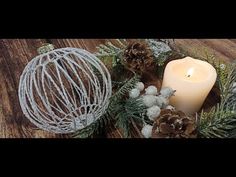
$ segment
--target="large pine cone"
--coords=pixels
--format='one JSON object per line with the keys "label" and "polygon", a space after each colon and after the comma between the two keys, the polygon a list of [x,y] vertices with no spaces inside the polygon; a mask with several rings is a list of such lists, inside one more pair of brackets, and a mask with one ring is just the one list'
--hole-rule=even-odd
{"label": "large pine cone", "polygon": [[189,117],[184,113],[181,111],[177,111],[167,110],[162,110],[162,111],[160,115],[155,121],[153,126],[152,135],[153,138],[196,138],[197,136],[197,132],[196,127],[197,129],[196,123],[193,117]]}
{"label": "large pine cone", "polygon": [[154,60],[153,59],[152,53],[151,51],[145,43],[137,42],[131,42],[127,47],[124,52],[123,61],[122,61],[125,66],[132,71],[140,73],[142,73],[146,70],[148,70],[153,67]]}

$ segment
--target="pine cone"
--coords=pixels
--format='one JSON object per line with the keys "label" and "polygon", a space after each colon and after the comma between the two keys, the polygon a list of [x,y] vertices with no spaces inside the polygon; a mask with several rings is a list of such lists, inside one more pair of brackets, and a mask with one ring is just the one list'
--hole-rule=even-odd
{"label": "pine cone", "polygon": [[127,47],[124,52],[123,61],[122,61],[125,66],[132,71],[140,73],[144,72],[146,70],[150,69],[153,65],[154,60],[153,59],[151,50],[148,47],[145,43],[137,42],[131,42]]}
{"label": "pine cone", "polygon": [[166,110],[162,110],[160,115],[155,121],[153,127],[152,134],[152,138],[196,138],[197,135],[196,124],[193,118],[188,116],[184,113],[181,111],[176,111],[170,110],[164,109]]}

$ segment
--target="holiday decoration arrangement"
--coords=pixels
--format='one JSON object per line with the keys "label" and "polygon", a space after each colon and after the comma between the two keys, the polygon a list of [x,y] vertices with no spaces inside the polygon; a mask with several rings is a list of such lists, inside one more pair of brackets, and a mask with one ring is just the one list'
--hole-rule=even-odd
{"label": "holiday decoration arrangement", "polygon": [[[32,59],[25,68],[20,78],[19,93],[20,104],[24,114],[31,122],[41,129],[55,133],[67,133],[76,138],[82,138],[91,137],[104,131],[111,123],[120,129],[124,138],[131,137],[131,129],[134,125],[141,138],[236,138],[236,63],[226,63],[217,59],[206,51],[204,58],[192,56],[176,47],[174,40],[154,39],[141,39],[133,40],[117,39],[114,43],[110,42],[97,46],[97,52],[93,54],[83,49],[69,48],[54,49],[50,43],[38,49],[39,55]],[[210,107],[204,106],[209,94],[214,95],[217,101],[211,102]]]}

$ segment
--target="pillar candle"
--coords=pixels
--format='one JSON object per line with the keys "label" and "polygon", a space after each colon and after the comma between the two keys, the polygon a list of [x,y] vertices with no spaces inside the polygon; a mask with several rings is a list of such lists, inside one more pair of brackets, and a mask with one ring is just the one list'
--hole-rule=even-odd
{"label": "pillar candle", "polygon": [[214,85],[216,81],[217,75],[215,68],[207,62],[189,57],[184,57],[186,58],[171,61],[167,65],[164,72],[162,87],[170,87],[175,90],[176,90],[175,95],[170,98],[170,104],[176,107],[176,109],[181,110],[188,114],[193,114],[199,110],[204,102],[204,101]]}

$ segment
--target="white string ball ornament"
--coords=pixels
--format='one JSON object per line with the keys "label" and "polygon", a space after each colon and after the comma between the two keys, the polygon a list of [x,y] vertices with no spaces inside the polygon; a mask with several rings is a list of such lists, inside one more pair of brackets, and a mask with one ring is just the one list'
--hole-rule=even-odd
{"label": "white string ball ornament", "polygon": [[109,103],[109,99],[112,93],[111,78],[107,69],[103,63],[94,55],[85,50],[76,48],[62,48],[53,50],[50,48],[42,48],[41,54],[30,61],[25,68],[20,78],[19,91],[18,89],[20,105],[26,117],[39,128],[55,133],[72,133],[86,127],[101,117],[104,113]]}

